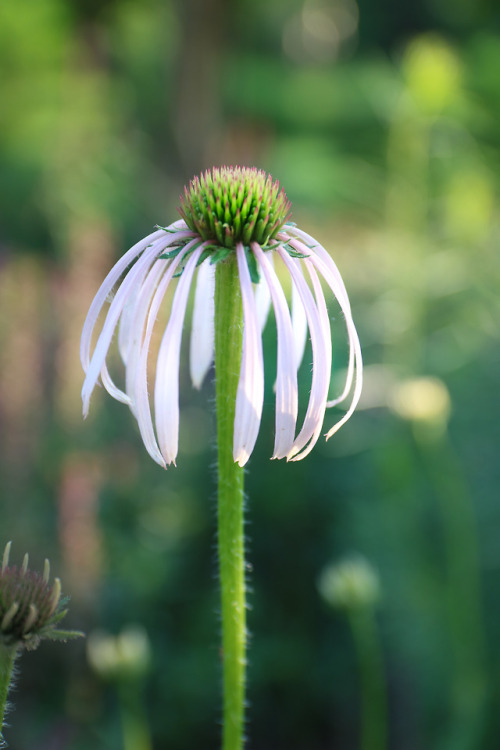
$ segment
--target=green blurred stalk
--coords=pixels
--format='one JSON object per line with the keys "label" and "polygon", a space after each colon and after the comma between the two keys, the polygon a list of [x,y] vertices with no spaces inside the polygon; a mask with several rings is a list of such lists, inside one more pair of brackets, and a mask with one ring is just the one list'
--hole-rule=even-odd
{"label": "green blurred stalk", "polygon": [[476,750],[481,745],[487,689],[486,654],[482,609],[477,528],[473,502],[459,463],[451,445],[446,428],[434,431],[430,428],[415,425],[414,432],[417,444],[425,461],[425,466],[435,491],[440,507],[445,548],[447,581],[446,592],[446,602],[448,626],[454,666],[451,699],[451,728],[446,746],[453,750]]}
{"label": "green blurred stalk", "polygon": [[360,678],[361,708],[361,750],[386,750],[387,744],[387,713],[386,690],[382,653],[373,609],[369,607],[350,610],[348,614],[356,651]]}
{"label": "green blurred stalk", "polygon": [[424,260],[430,246],[429,235],[429,206],[430,123],[425,118],[406,113],[404,100],[395,111],[388,131],[387,154],[388,172],[386,198],[386,221],[388,230],[387,243],[393,243],[392,252],[400,256],[404,246],[404,256],[398,264],[398,288],[405,305],[405,313],[408,317],[408,323],[395,343],[395,350],[392,344],[386,349],[385,355],[391,363],[397,361],[399,367],[403,362],[407,373],[419,372],[424,354],[424,344],[426,337],[424,326],[427,312],[428,302],[424,293],[426,280],[423,274]]}
{"label": "green blurred stalk", "polygon": [[216,271],[215,308],[215,352],[218,459],[218,551],[221,594],[223,682],[223,729],[222,750],[239,750],[243,747],[246,653],[246,614],[245,591],[244,526],[244,470],[233,460],[233,438],[236,396],[241,359],[243,322],[241,297],[236,258],[234,253],[227,261],[218,263]]}
{"label": "green blurred stalk", "polygon": [[135,683],[134,685],[123,685],[118,688],[118,694],[122,719],[123,735],[123,744],[124,750],[152,750],[152,742],[149,727],[144,712],[140,692],[138,687]]}
{"label": "green blurred stalk", "polygon": [[0,746],[3,746],[3,735],[2,733],[7,705],[8,694],[12,679],[14,664],[17,654],[17,647],[10,647],[0,644]]}

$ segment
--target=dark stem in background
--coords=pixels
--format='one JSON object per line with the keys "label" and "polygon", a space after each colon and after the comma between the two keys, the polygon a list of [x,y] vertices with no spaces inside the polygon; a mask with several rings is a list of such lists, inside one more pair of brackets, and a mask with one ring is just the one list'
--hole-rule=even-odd
{"label": "dark stem in background", "polygon": [[[180,173],[186,177],[200,172],[211,160],[209,156],[213,150],[215,138],[221,128],[221,92],[219,64],[223,65],[222,56],[228,51],[229,43],[225,29],[232,10],[228,0],[191,0],[176,3],[182,26],[182,34],[176,66],[175,104],[170,107],[174,120],[173,124],[178,156]],[[197,51],[193,55],[190,50]]]}
{"label": "dark stem in background", "polygon": [[450,750],[474,750],[481,746],[484,729],[485,700],[487,696],[486,652],[482,609],[477,525],[473,502],[457,457],[454,452],[446,428],[435,432],[415,428],[414,434],[437,498],[441,514],[446,558],[446,601],[448,620],[448,630],[453,661],[451,692],[451,711],[449,735],[446,745]]}
{"label": "dark stem in background", "polygon": [[360,680],[361,715],[361,739],[360,746],[362,750],[387,750],[387,714],[386,685],[381,647],[373,608],[368,606],[349,612],[349,619],[357,655]]}

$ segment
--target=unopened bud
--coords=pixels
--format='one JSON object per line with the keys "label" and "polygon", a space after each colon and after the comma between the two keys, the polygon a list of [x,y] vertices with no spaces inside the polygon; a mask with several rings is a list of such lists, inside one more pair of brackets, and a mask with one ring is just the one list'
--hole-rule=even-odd
{"label": "unopened bud", "polygon": [[337,564],[332,564],[325,568],[320,577],[318,587],[320,592],[327,603],[334,607],[353,611],[374,606],[380,598],[380,585],[378,575],[370,563],[359,555]]}

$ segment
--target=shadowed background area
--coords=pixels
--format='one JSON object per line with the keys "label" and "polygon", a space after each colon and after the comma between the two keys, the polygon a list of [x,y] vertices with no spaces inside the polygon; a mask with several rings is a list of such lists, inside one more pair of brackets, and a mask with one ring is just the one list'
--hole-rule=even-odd
{"label": "shadowed background area", "polygon": [[[102,279],[120,254],[155,227],[174,222],[181,188],[195,173],[220,163],[258,166],[279,179],[293,205],[293,220],[329,248],[345,279],[364,353],[366,382],[360,410],[329,443],[321,442],[303,463],[272,462],[276,331],[271,319],[265,333],[266,391],[263,424],[247,476],[248,559],[250,588],[249,750],[497,750],[500,727],[500,509],[499,298],[500,20],[494,2],[469,0],[401,4],[388,0],[108,0],[25,0],[0,6],[0,546],[13,539],[12,561],[20,564],[25,550],[39,570],[47,556],[72,602],[67,626],[87,631],[87,643],[51,644],[23,657],[6,738],[13,750],[182,750],[219,747],[220,685],[218,599],[216,574],[213,374],[199,393],[190,387],[186,355],[181,364],[181,428],[178,467],[164,472],[148,458],[129,410],[97,390],[86,422],[81,418],[79,338],[86,311]],[[333,357],[341,379],[347,343],[338,312]],[[310,383],[310,344],[301,371],[304,402]]]}

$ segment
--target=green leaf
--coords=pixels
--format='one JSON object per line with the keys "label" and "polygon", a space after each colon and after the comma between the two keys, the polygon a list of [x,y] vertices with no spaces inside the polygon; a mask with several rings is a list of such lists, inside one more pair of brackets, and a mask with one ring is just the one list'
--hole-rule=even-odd
{"label": "green leaf", "polygon": [[284,243],[279,241],[273,244],[262,246],[261,249],[265,252],[267,252],[271,250],[274,250],[284,245]]}
{"label": "green leaf", "polygon": [[284,247],[286,251],[290,256],[290,257],[302,259],[307,258],[310,256],[299,252],[292,248],[288,245],[284,245]]}
{"label": "green leaf", "polygon": [[163,226],[157,224],[156,226],[155,224],[155,229],[160,230],[162,230],[166,232],[175,234],[175,233],[179,231],[179,229],[171,229],[167,227],[163,227]]}
{"label": "green leaf", "polygon": [[200,256],[196,265],[198,267],[212,254],[210,249],[205,249]]}
{"label": "green leaf", "polygon": [[45,635],[44,637],[51,640],[59,640],[63,641],[76,638],[85,637],[85,633],[79,631],[75,631],[67,630],[69,631],[59,630],[53,630]]}
{"label": "green leaf", "polygon": [[158,259],[171,259],[175,257],[182,251],[183,247],[182,245],[181,247],[177,247],[169,251],[162,253],[159,257],[158,255]]}
{"label": "green leaf", "polygon": [[260,281],[260,274],[258,265],[257,260],[254,254],[250,249],[246,247],[245,250],[246,258],[251,280],[254,284],[258,284]]}
{"label": "green leaf", "polygon": [[213,253],[211,260],[211,264],[215,264],[221,261],[226,259],[231,252],[234,252],[230,248],[220,247],[217,251]]}
{"label": "green leaf", "polygon": [[51,618],[48,624],[48,627],[52,627],[55,625],[65,617],[68,611],[67,609],[61,609],[60,611],[56,611],[56,612]]}

